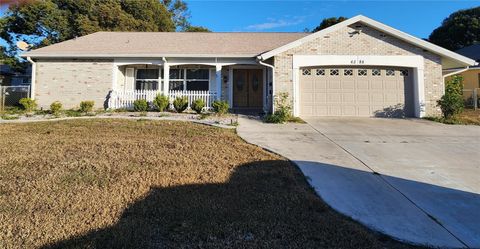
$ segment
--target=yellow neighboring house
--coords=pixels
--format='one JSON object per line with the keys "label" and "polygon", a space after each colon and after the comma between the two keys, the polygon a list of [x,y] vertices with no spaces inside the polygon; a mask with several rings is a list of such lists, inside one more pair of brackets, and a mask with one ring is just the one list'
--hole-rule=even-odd
{"label": "yellow neighboring house", "polygon": [[[465,68],[450,69],[444,71],[445,80],[448,81],[454,75],[461,75],[464,79],[464,96],[466,101],[466,105],[472,107],[480,107],[480,66],[477,64],[476,66],[472,66]],[[461,49],[456,51],[458,53],[465,56],[475,60],[475,61],[480,62],[480,43],[479,43]],[[474,100],[474,99],[477,99],[476,104]]]}

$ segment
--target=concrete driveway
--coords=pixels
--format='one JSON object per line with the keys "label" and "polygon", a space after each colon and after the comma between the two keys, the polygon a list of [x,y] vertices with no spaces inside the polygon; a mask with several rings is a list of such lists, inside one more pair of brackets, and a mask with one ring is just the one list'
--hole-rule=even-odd
{"label": "concrete driveway", "polygon": [[278,125],[264,124],[254,119],[240,118],[237,133],[247,141],[283,155],[297,164],[319,195],[331,206],[338,211],[370,227],[403,241],[437,247],[463,247],[480,248],[480,126],[451,126],[420,120],[353,118],[318,118],[306,119],[308,124],[296,124]]}

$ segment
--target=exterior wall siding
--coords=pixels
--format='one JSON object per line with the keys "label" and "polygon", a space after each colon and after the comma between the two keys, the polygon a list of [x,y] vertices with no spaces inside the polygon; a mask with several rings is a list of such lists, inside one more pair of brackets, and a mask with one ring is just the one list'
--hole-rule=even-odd
{"label": "exterior wall siding", "polygon": [[55,101],[59,101],[63,104],[64,108],[75,108],[79,107],[80,102],[86,100],[91,100],[95,101],[95,108],[103,108],[108,95],[112,87],[112,74],[113,60],[49,60],[43,59],[37,61],[36,85],[35,97],[40,108],[49,109],[50,104]]}
{"label": "exterior wall siding", "polygon": [[440,115],[440,110],[436,105],[436,101],[442,96],[444,87],[442,72],[441,57],[398,39],[387,35],[379,31],[369,27],[363,26],[361,34],[351,36],[350,34],[355,30],[354,25],[338,30],[327,35],[308,42],[279,54],[274,57],[275,71],[275,94],[282,92],[288,92],[289,96],[293,96],[292,63],[294,54],[301,55],[420,55],[424,57],[425,108],[427,116]]}

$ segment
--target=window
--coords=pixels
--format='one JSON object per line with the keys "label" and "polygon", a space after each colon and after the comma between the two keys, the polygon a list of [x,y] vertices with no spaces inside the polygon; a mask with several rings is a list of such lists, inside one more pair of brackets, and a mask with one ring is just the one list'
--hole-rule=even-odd
{"label": "window", "polygon": [[316,69],[316,75],[319,76],[324,76],[325,74],[325,70],[323,69]]}
{"label": "window", "polygon": [[353,70],[351,69],[344,69],[344,75],[347,76],[353,76]]}
{"label": "window", "polygon": [[395,74],[395,70],[391,69],[387,69],[386,72],[386,76],[394,76]]}
{"label": "window", "polygon": [[358,76],[367,76],[367,69],[359,69],[358,72]]}
{"label": "window", "polygon": [[311,70],[309,69],[303,69],[302,71],[302,75],[311,75]]}
{"label": "window", "polygon": [[209,70],[207,69],[187,69],[186,72],[186,79],[187,77],[186,86],[186,90],[203,91],[208,91],[209,89]]}
{"label": "window", "polygon": [[169,75],[170,79],[169,84],[169,90],[177,90],[184,91],[182,90],[195,91],[209,91],[209,69],[170,69],[170,73]]}
{"label": "window", "polygon": [[338,76],[339,74],[339,69],[331,69],[330,71],[330,75],[333,76]]}
{"label": "window", "polygon": [[381,70],[379,69],[372,69],[372,76],[381,76]]}
{"label": "window", "polygon": [[138,90],[158,90],[159,76],[159,69],[137,69],[137,72],[135,84],[135,89]]}
{"label": "window", "polygon": [[400,71],[400,75],[405,77],[408,76],[408,70],[404,69],[403,69],[401,70]]}

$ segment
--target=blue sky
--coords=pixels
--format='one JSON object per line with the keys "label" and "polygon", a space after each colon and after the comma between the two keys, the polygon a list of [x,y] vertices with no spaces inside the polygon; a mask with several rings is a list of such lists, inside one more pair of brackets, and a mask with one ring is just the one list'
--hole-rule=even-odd
{"label": "blue sky", "polygon": [[[245,31],[256,32],[271,32],[275,31],[286,32],[301,32],[306,28],[312,29],[319,24],[324,17],[341,16],[352,17],[358,14],[362,14],[421,38],[427,38],[431,31],[440,25],[442,20],[455,11],[462,9],[480,6],[480,0],[426,0],[420,1],[402,0],[398,1],[392,0],[377,1],[367,0],[306,1],[254,0],[219,0],[215,1],[195,0],[186,0],[189,6],[192,24],[205,26],[214,31],[233,32]],[[4,5],[0,10],[0,16],[6,10]]]}
{"label": "blue sky", "polygon": [[369,1],[365,0],[319,1],[213,1],[187,0],[192,16],[191,20],[192,24],[205,26],[214,31],[249,31],[256,32],[260,31],[267,32],[273,31],[288,32],[300,32],[307,28],[312,29],[319,24],[324,17],[341,16],[352,17],[358,14],[364,15],[421,38],[427,38],[431,31],[440,25],[443,19],[453,12],[462,9],[480,6],[480,0],[420,1]]}

